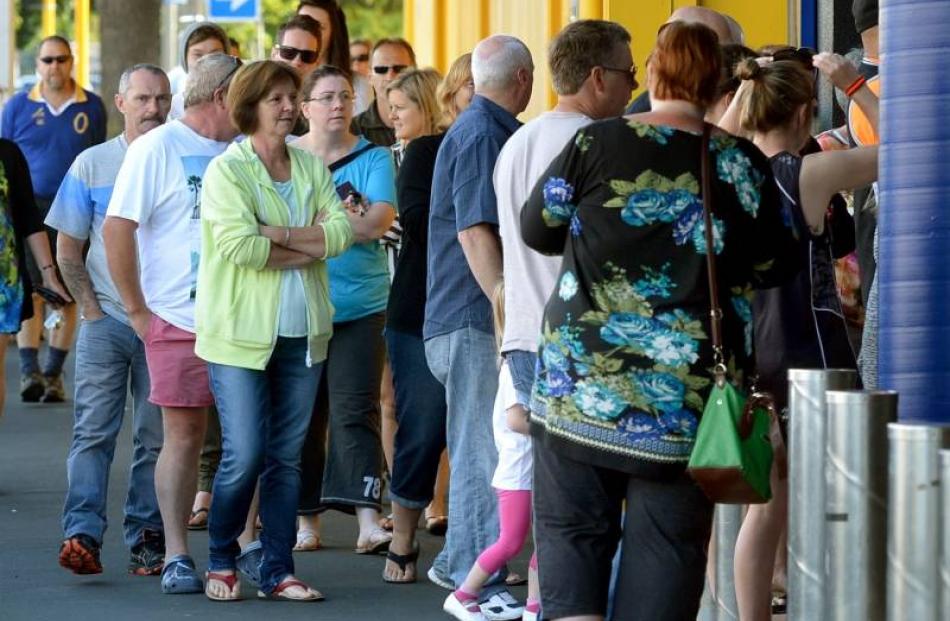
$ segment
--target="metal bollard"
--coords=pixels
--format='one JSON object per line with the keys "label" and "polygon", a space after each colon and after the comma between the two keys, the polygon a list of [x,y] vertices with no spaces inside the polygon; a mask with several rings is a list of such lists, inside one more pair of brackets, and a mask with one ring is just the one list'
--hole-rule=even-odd
{"label": "metal bollard", "polygon": [[885,615],[887,549],[888,423],[897,421],[897,392],[859,391],[827,391],[825,535],[827,553],[824,578],[826,582],[823,619],[827,621],[884,621]]}
{"label": "metal bollard", "polygon": [[938,621],[940,595],[938,588],[939,574],[937,541],[940,497],[938,449],[945,444],[950,428],[892,423],[888,427],[890,455],[888,498],[888,550],[886,607],[888,621]]}
{"label": "metal bollard", "polygon": [[826,413],[825,392],[829,390],[849,390],[857,385],[857,373],[853,370],[836,369],[828,370],[813,370],[791,369],[789,373],[789,482],[788,571],[788,618],[792,620],[811,621],[820,619],[823,609],[825,547],[824,538],[825,490],[825,419]]}
{"label": "metal bollard", "polygon": [[940,524],[939,528],[941,540],[940,549],[940,562],[941,610],[940,619],[950,619],[950,450],[941,450],[939,454],[940,464]]}
{"label": "metal bollard", "polygon": [[742,521],[743,513],[743,505],[733,505],[717,504],[715,508],[714,531],[716,542],[715,575],[715,583],[712,593],[715,606],[715,620],[720,621],[738,621],[739,619],[735,587],[734,568],[735,547]]}

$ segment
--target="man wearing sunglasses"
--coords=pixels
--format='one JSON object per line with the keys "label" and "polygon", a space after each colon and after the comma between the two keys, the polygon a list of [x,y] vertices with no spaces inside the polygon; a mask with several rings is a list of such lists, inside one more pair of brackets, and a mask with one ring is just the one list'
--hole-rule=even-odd
{"label": "man wearing sunglasses", "polygon": [[[101,98],[82,88],[71,78],[73,59],[68,41],[60,36],[50,36],[40,43],[36,69],[41,80],[31,91],[18,93],[4,107],[0,135],[15,142],[25,155],[31,175],[36,202],[44,219],[64,177],[77,154],[104,141],[106,132],[106,114]],[[17,341],[20,350],[21,372],[21,398],[25,401],[62,402],[65,398],[62,379],[62,367],[72,342],[76,324],[76,306],[71,304],[63,308],[64,321],[50,333],[48,359],[41,370],[38,359],[38,349],[44,320],[43,299],[34,293],[33,300],[35,312],[32,319],[23,322]],[[32,282],[41,284],[43,270],[55,270],[55,251],[52,265],[38,265],[27,247],[26,252],[27,268]],[[56,249],[55,231],[47,228],[51,248]]]}
{"label": "man wearing sunglasses", "polygon": [[389,84],[405,70],[415,68],[416,61],[414,51],[408,42],[399,37],[379,40],[374,47],[371,57],[372,61],[370,78],[375,94],[375,100],[368,109],[354,118],[351,124],[351,130],[354,134],[365,136],[369,141],[381,146],[389,147],[395,143],[395,138],[386,91]]}
{"label": "man wearing sunglasses", "polygon": [[[322,46],[322,37],[319,23],[308,15],[298,14],[280,26],[275,37],[276,42],[271,53],[271,60],[287,64],[293,68],[303,81],[320,63],[319,59]],[[300,136],[308,132],[308,126],[307,121],[301,113],[297,118],[295,126],[291,134],[295,136]]]}

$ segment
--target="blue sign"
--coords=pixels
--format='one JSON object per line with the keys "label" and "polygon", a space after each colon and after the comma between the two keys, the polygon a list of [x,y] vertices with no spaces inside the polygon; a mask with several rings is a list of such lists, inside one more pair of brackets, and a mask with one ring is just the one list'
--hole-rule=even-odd
{"label": "blue sign", "polygon": [[260,0],[210,0],[208,5],[209,19],[216,22],[224,22],[257,21],[260,16]]}

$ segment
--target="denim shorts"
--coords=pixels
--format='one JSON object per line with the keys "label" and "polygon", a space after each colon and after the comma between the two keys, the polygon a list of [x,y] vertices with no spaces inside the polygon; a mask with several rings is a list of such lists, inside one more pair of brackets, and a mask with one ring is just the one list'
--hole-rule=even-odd
{"label": "denim shorts", "polygon": [[521,350],[513,350],[504,353],[512,378],[518,403],[530,411],[531,394],[536,374],[537,356],[536,352]]}

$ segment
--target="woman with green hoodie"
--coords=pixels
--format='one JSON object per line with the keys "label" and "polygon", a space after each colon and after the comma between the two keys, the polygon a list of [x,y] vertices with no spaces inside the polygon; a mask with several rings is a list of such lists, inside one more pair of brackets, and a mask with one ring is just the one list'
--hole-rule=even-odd
{"label": "woman with green hoodie", "polygon": [[[260,61],[240,68],[229,88],[228,105],[233,123],[248,139],[234,144],[207,166],[202,193],[202,251],[196,299],[196,354],[209,363],[209,375],[221,423],[223,455],[214,483],[209,521],[210,556],[206,595],[215,601],[240,598],[237,566],[260,579],[259,598],[305,601],[321,600],[323,595],[294,578],[295,515],[300,491],[300,457],[333,324],[325,260],[346,251],[354,236],[335,189],[331,175],[321,161],[300,149],[288,149],[285,141],[296,120],[299,77],[289,66],[272,61]],[[238,537],[243,529],[258,478],[260,482],[261,550],[260,563],[239,563]]]}

